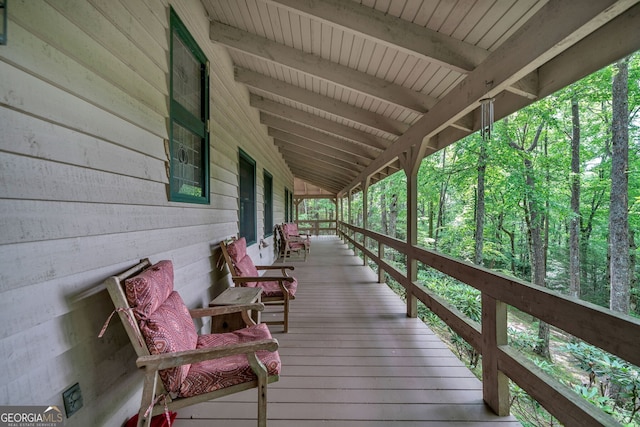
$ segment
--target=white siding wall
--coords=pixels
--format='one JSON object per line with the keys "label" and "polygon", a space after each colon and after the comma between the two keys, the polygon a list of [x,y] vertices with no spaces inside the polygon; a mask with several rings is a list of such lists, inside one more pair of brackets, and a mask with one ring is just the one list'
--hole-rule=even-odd
{"label": "white siding wall", "polygon": [[[119,426],[138,409],[141,378],[134,365],[134,353],[118,320],[114,320],[102,340],[96,336],[113,307],[101,281],[144,257],[173,260],[176,271],[176,287],[190,307],[202,306],[227,282],[216,267],[217,253],[210,249],[221,240],[238,232],[237,169],[239,146],[257,161],[259,234],[262,238],[262,172],[265,167],[274,177],[274,223],[284,221],[284,187],[293,188],[293,178],[249,103],[247,91],[233,81],[233,67],[225,50],[208,41],[208,18],[197,0],[12,0],[9,4],[8,46],[0,46],[0,370],[4,378],[0,387],[0,405],[62,405],[62,391],[79,381],[85,406],[67,421],[67,426]],[[211,62],[211,205],[195,205],[169,202],[165,146],[168,122],[168,29],[169,3],[175,9]],[[258,263],[273,262],[272,245],[260,252],[256,244],[249,250]]]}

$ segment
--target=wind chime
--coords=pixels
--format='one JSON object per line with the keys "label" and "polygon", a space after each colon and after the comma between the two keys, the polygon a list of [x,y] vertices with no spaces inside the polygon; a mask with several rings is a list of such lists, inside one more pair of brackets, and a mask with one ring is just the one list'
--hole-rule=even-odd
{"label": "wind chime", "polygon": [[[481,137],[486,141],[491,138],[491,134],[493,130],[494,120],[494,104],[495,98],[487,96],[479,101],[481,110],[481,125],[480,129],[481,133]],[[493,85],[493,81],[487,81],[485,83],[488,89]]]}

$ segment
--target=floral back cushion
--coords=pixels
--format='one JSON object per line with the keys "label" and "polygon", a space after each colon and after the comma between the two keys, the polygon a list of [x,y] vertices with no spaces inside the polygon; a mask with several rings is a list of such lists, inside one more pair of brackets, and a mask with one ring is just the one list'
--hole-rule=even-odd
{"label": "floral back cushion", "polygon": [[[145,320],[141,322],[140,328],[150,353],[155,354],[170,353],[195,349],[198,341],[198,336],[193,322],[187,308],[179,294],[173,291],[165,301]],[[182,383],[188,375],[191,365],[187,364],[172,368],[161,370],[159,373],[165,387],[170,392],[178,392]]]}
{"label": "floral back cushion", "polygon": [[150,314],[157,310],[160,305],[166,300],[173,290],[173,281],[174,277],[172,263],[170,260],[163,260],[145,270],[136,276],[130,278],[125,281],[125,292],[129,305],[133,310],[137,320],[139,321],[147,319]]}

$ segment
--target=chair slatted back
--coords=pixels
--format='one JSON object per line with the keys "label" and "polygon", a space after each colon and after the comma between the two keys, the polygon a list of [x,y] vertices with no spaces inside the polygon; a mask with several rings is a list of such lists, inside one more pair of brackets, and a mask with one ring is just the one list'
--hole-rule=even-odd
{"label": "chair slatted back", "polygon": [[136,352],[137,356],[148,356],[150,353],[145,343],[145,340],[135,319],[134,313],[129,305],[124,288],[124,281],[129,278],[135,276],[152,265],[149,259],[143,259],[136,265],[116,276],[111,276],[105,280],[105,285],[113,302],[122,324]]}

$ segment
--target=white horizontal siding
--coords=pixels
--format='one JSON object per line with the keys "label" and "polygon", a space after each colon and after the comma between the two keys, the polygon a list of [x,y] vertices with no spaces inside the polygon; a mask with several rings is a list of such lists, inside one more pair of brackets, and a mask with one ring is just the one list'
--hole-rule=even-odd
{"label": "white horizontal siding", "polygon": [[[184,0],[171,2],[210,61],[211,114],[210,205],[195,205],[168,201],[166,140],[168,136],[168,2],[153,0],[55,0],[38,2],[15,1],[9,9],[9,43],[0,50],[0,260],[0,369],[6,376],[0,388],[0,405],[61,404],[62,390],[79,381],[85,406],[67,421],[67,426],[120,425],[138,409],[141,379],[134,363],[135,355],[117,318],[101,340],[96,336],[113,307],[101,284],[104,279],[149,256],[153,262],[168,258],[174,261],[176,287],[190,307],[205,305],[228,279],[217,269],[217,242],[238,232],[237,173],[238,147],[250,154],[257,161],[258,224],[263,220],[262,170],[267,169],[274,177],[274,223],[284,221],[284,187],[293,188],[293,177],[259,119],[259,114],[249,106],[249,92],[234,81],[232,63],[226,51],[208,41],[208,19],[200,3]],[[261,262],[271,263],[274,255],[263,249]],[[252,255],[260,256],[256,245],[250,249]],[[258,237],[265,233],[259,225]]]}

